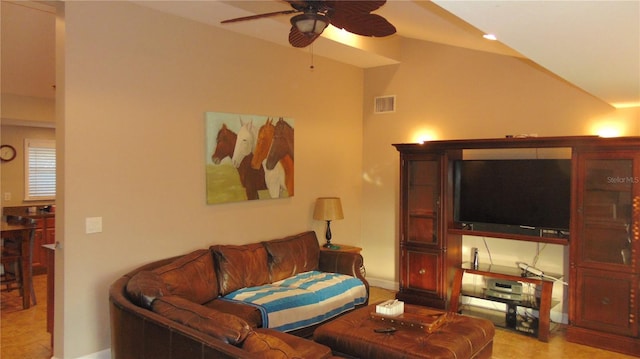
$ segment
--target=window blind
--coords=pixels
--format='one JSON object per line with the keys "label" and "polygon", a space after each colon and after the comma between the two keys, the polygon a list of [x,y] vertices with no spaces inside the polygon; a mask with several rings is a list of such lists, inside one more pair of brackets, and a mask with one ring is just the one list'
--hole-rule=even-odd
{"label": "window blind", "polygon": [[56,156],[55,141],[51,140],[41,140],[25,139],[25,152],[26,156],[25,161],[25,200],[38,200],[55,199],[56,191]]}

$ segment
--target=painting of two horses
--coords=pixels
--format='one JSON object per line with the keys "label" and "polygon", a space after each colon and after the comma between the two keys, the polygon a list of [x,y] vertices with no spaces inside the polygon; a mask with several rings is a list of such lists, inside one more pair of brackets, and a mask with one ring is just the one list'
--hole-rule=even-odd
{"label": "painting of two horses", "polygon": [[293,197],[294,193],[294,128],[292,119],[274,116],[245,115],[228,113],[206,112],[206,175],[207,203],[211,204],[251,200]]}

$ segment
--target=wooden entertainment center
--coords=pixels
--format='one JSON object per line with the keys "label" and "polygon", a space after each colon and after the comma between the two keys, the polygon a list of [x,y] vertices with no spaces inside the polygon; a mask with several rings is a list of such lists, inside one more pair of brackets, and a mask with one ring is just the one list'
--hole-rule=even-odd
{"label": "wooden entertainment center", "polygon": [[[638,259],[640,252],[640,137],[603,138],[594,136],[572,136],[568,137],[541,137],[432,141],[421,144],[394,144],[400,155],[400,219],[399,223],[400,287],[397,297],[405,302],[449,309],[454,276],[462,266],[462,235],[470,235],[569,245],[569,325],[567,329],[567,340],[636,356],[640,355],[640,305],[638,292],[640,284],[640,265]],[[571,168],[570,199],[570,220],[568,236],[547,236],[472,230],[454,220],[455,190],[455,163],[465,159],[466,152],[472,150],[497,150],[508,151],[513,149],[532,149],[536,152],[543,149],[567,149],[570,153]]]}

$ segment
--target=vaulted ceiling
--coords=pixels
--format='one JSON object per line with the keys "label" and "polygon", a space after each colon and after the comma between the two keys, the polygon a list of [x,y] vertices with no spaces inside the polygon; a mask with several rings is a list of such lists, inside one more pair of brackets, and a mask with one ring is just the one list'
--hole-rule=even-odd
{"label": "vaulted ceiling", "polygon": [[[397,35],[377,39],[354,36],[330,27],[312,46],[315,54],[365,68],[397,63],[401,61],[398,51],[398,39],[410,38],[512,56],[524,57],[589,93],[614,106],[640,106],[640,1],[451,1],[389,0],[375,13],[383,16],[397,27]],[[40,2],[18,1],[3,1],[2,22],[2,92],[17,92],[22,95],[32,92],[32,96],[53,96],[53,34],[47,35],[42,26],[52,26],[53,11]],[[219,24],[224,19],[290,9],[289,4],[282,0],[230,1],[213,0],[209,1],[134,1],[138,4],[289,47],[287,39],[290,14],[231,24]],[[485,33],[495,34],[499,41],[489,41],[481,37]],[[6,5],[13,5],[11,11],[5,11]],[[37,19],[25,18],[34,14]]]}
{"label": "vaulted ceiling", "polygon": [[[640,106],[640,1],[513,1],[389,0],[376,13],[388,19],[399,30],[392,37],[404,37],[526,58],[589,93],[614,106]],[[245,1],[229,1],[181,2],[138,2],[141,4],[223,28],[288,46],[287,39],[290,15],[286,15],[223,25],[219,22],[225,19],[290,9],[289,3],[279,0]],[[379,66],[400,61],[394,56],[392,39],[354,39],[330,27],[314,45],[314,53],[363,67]],[[486,33],[496,34],[498,41],[491,42],[481,37]]]}

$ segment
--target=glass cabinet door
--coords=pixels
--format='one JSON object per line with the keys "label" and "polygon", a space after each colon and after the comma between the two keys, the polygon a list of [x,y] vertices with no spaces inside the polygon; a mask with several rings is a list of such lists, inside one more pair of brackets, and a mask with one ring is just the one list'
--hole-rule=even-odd
{"label": "glass cabinet door", "polygon": [[439,161],[435,159],[433,160],[411,160],[407,162],[408,182],[406,196],[405,200],[407,213],[406,234],[408,242],[428,244],[438,244],[438,210],[440,190]]}
{"label": "glass cabinet door", "polygon": [[584,184],[581,191],[579,209],[582,215],[582,219],[580,223],[580,259],[583,264],[619,265],[630,268],[635,265],[634,236],[634,227],[638,223],[633,221],[637,214],[637,202],[634,209],[634,200],[638,201],[637,197],[638,179],[633,156],[597,154],[584,155],[581,162],[584,179]]}

